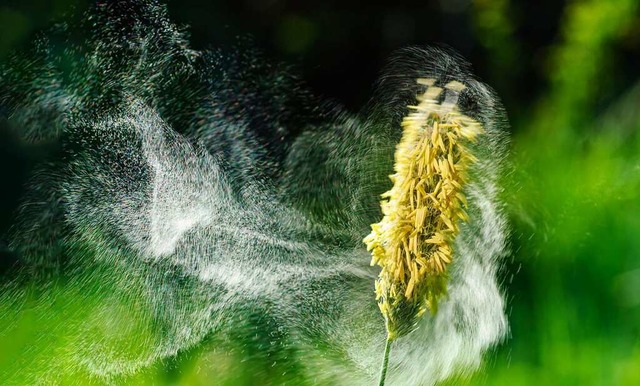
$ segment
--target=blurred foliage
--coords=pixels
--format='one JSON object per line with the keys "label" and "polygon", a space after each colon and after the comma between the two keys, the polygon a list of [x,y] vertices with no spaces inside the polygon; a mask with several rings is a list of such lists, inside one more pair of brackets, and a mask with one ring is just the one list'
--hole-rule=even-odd
{"label": "blurred foliage", "polygon": [[[512,340],[499,350],[500,354],[488,374],[488,384],[567,384],[628,385],[640,383],[640,304],[636,295],[640,290],[640,245],[638,241],[640,204],[640,121],[638,93],[627,84],[617,89],[613,82],[616,71],[625,71],[616,62],[620,55],[619,44],[626,39],[636,39],[634,53],[638,54],[637,34],[638,12],[637,1],[571,2],[562,15],[559,41],[550,51],[546,89],[524,119],[519,120],[513,148],[514,184],[509,193],[515,229],[514,263],[522,268],[510,286]],[[632,82],[639,82],[638,72],[627,74]],[[618,115],[633,115],[633,119],[617,120]]]}
{"label": "blurred foliage", "polygon": [[[446,42],[462,52],[473,63],[481,76],[503,96],[513,125],[511,169],[504,194],[513,224],[512,257],[505,269],[503,287],[509,299],[511,337],[490,355],[483,370],[470,379],[452,380],[449,384],[490,385],[640,385],[640,135],[640,8],[637,0],[521,2],[502,0],[396,2],[384,8],[361,8],[354,1],[304,3],[273,0],[199,4],[193,1],[169,2],[170,10],[180,22],[191,24],[195,44],[228,44],[237,34],[254,33],[258,44],[275,57],[296,60],[312,87],[354,108],[363,103],[382,61],[393,48],[415,43]],[[152,381],[182,384],[225,384],[230,385],[279,384],[287,380],[288,363],[275,366],[246,358],[246,352],[263,346],[247,337],[237,337],[237,344],[232,341],[221,342],[219,350],[202,354],[194,350],[126,381],[131,384],[144,384]],[[72,1],[39,2],[29,1],[0,6],[0,58],[21,44],[34,33],[71,6],[84,7],[84,2]],[[20,328],[2,332],[14,341],[12,348],[0,350],[0,366],[10,366],[16,352],[38,349],[28,329]],[[29,311],[19,316],[0,309],[0,318],[14,326],[28,325]],[[24,307],[36,309],[45,295],[26,291],[14,300],[28,299]],[[53,297],[55,303],[72,304],[78,301],[73,293],[62,292]],[[61,340],[57,346],[63,351],[69,342],[52,332]],[[90,311],[86,304],[75,309]],[[52,313],[51,318],[69,317]],[[33,361],[47,360],[33,355]],[[266,323],[258,318],[250,323]]]}

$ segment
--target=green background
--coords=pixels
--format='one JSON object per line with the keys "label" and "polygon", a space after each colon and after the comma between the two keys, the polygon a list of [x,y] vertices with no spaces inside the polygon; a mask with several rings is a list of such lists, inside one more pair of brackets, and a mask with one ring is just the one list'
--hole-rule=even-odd
{"label": "green background", "polygon": [[[446,1],[394,1],[392,5],[380,6],[353,1],[312,1],[250,0],[227,2],[169,1],[169,14],[180,24],[189,24],[194,48],[230,46],[237,35],[253,35],[257,45],[273,58],[294,63],[313,90],[355,111],[365,103],[384,60],[393,50],[411,44],[446,43],[462,53],[472,63],[477,75],[499,92],[511,120],[512,148],[504,195],[512,225],[511,245],[513,252],[500,279],[507,296],[511,330],[509,339],[488,355],[482,370],[469,379],[453,379],[450,384],[491,385],[640,385],[640,135],[640,3],[632,0],[586,1],[541,1],[521,2],[504,0]],[[209,384],[212,377],[229,385],[276,384],[296,378],[281,371],[296,369],[285,362],[272,370],[269,363],[244,359],[242,349],[222,349],[212,353],[189,352],[125,381],[134,384]],[[75,9],[87,8],[86,1],[25,1],[0,3],[0,59],[29,41],[36,32]],[[15,346],[0,347],[0,365],[12,367],[32,332],[30,326],[41,322],[27,314],[9,321],[21,326],[15,334]],[[7,187],[3,189],[2,226],[5,231],[20,192],[18,171],[4,172]],[[74,304],[74,290],[55,292],[60,304]],[[53,353],[38,353],[31,367]],[[0,318],[14,318],[9,310],[0,310]],[[68,340],[54,343],[63,351]],[[87,304],[77,304],[77,310],[87,309]],[[61,311],[50,318],[65,318]],[[3,152],[15,151],[2,144]],[[238,335],[238,343],[250,338]]]}

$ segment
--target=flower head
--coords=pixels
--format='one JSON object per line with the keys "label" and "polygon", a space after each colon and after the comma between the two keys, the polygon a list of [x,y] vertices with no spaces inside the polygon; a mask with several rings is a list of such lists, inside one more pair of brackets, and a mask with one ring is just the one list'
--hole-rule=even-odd
{"label": "flower head", "polygon": [[383,218],[380,222],[372,225],[372,232],[363,240],[372,254],[372,265],[378,264],[382,269],[375,284],[376,296],[380,310],[385,318],[390,341],[411,331],[419,318],[425,311],[436,312],[439,299],[446,293],[447,267],[454,258],[453,243],[459,231],[459,221],[468,221],[464,191],[469,165],[477,160],[468,146],[483,132],[482,126],[476,121],[460,112],[456,106],[458,94],[465,88],[460,82],[452,81],[445,86],[446,94],[443,102],[439,102],[443,89],[435,86],[432,79],[419,79],[418,83],[427,87],[424,93],[418,96],[418,105],[408,107],[413,110],[402,122],[403,134],[395,153],[395,173],[390,176],[394,186],[382,196],[381,206]]}

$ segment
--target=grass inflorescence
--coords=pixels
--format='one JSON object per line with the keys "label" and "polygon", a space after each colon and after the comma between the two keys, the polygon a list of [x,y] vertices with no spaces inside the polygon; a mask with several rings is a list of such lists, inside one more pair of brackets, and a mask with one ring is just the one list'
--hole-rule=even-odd
{"label": "grass inflorescence", "polygon": [[468,147],[483,131],[482,126],[476,121],[460,112],[456,106],[457,96],[465,88],[461,83],[454,81],[446,85],[447,94],[443,102],[438,102],[443,90],[430,79],[419,79],[418,82],[428,88],[418,96],[418,105],[408,107],[413,111],[402,121],[403,134],[395,153],[395,173],[390,176],[394,186],[382,195],[381,208],[384,217],[380,222],[372,225],[372,231],[364,240],[372,254],[371,265],[380,265],[381,271],[375,284],[376,298],[385,320],[388,335],[381,380],[382,385],[386,374],[389,346],[392,341],[410,332],[420,317],[428,310],[434,315],[437,311],[438,301],[446,293],[447,267],[454,258],[453,242],[459,231],[459,221],[468,221],[464,191],[469,165],[477,160]]}

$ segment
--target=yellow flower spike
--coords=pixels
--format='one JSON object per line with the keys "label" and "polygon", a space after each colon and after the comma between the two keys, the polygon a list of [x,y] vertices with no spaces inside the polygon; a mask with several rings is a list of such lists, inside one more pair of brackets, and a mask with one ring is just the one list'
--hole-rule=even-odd
{"label": "yellow flower spike", "polygon": [[452,81],[445,86],[444,103],[437,102],[444,89],[434,86],[434,79],[417,79],[418,84],[426,86],[425,92],[417,97],[417,105],[409,106],[410,112],[402,121],[403,136],[396,147],[394,173],[389,177],[394,185],[389,191],[382,194],[381,208],[384,218],[378,223],[372,225],[372,232],[363,241],[372,252],[371,265],[380,265],[381,271],[375,284],[376,296],[381,313],[384,317],[388,336],[381,382],[384,382],[390,343],[413,330],[419,318],[428,310],[433,316],[437,311],[438,302],[446,293],[447,267],[454,258],[453,244],[459,231],[459,221],[468,221],[468,216],[463,208],[467,208],[467,201],[463,191],[466,180],[466,172],[477,159],[470,151],[469,147],[484,130],[477,121],[462,114],[457,108],[457,95],[465,88],[461,82]]}

